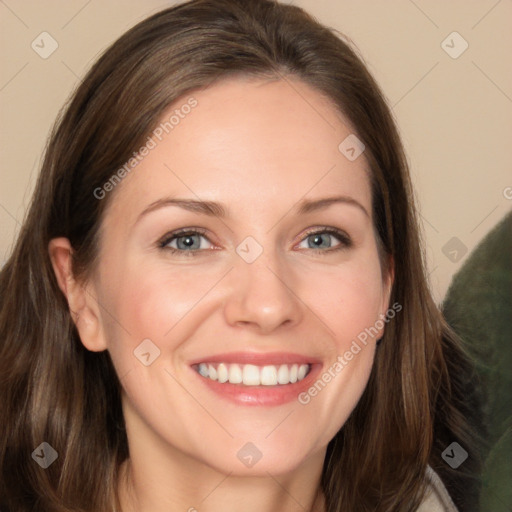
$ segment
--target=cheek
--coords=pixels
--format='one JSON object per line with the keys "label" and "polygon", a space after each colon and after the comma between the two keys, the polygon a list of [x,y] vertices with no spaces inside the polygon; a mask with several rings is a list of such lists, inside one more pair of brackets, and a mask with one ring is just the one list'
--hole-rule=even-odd
{"label": "cheek", "polygon": [[355,260],[327,271],[308,273],[315,276],[309,285],[304,286],[303,296],[308,298],[304,300],[326,323],[336,340],[338,350],[342,350],[353,339],[366,329],[374,325],[382,312],[383,286],[378,262],[360,262]]}
{"label": "cheek", "polygon": [[174,341],[173,328],[179,324],[181,331],[185,325],[190,327],[187,317],[218,280],[218,274],[210,270],[199,272],[197,268],[193,269],[180,268],[171,270],[160,264],[150,265],[138,264],[127,266],[109,274],[108,286],[102,286],[108,291],[103,299],[108,308],[108,314],[104,316],[108,347],[114,357],[121,358],[133,363],[129,358],[133,356],[133,351],[144,339],[150,339],[160,350],[172,353],[181,343],[182,333],[179,340]]}
{"label": "cheek", "polygon": [[320,374],[311,387],[299,396],[299,402],[304,409],[304,414],[313,418],[324,427],[322,435],[317,441],[320,447],[330,441],[345,422],[357,404],[367,384],[373,365],[375,353],[375,342],[379,335],[373,330],[381,312],[383,291],[379,264],[359,262],[339,266],[330,273],[316,272],[315,285],[310,288],[305,302],[312,305],[313,309],[329,328],[332,336],[332,345],[325,351],[330,355]]}

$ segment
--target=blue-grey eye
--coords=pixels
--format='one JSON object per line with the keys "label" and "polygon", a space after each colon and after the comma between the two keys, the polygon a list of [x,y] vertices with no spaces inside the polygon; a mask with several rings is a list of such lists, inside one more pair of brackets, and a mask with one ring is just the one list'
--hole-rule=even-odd
{"label": "blue-grey eye", "polygon": [[331,247],[332,243],[332,235],[323,233],[325,234],[314,234],[307,237],[309,246],[310,248]]}
{"label": "blue-grey eye", "polygon": [[199,249],[201,244],[200,235],[184,235],[176,238],[177,246],[178,249]]}
{"label": "blue-grey eye", "polygon": [[[323,230],[311,233],[304,238],[301,244],[307,243],[307,246],[299,245],[299,248],[314,249],[330,249],[341,245],[346,246],[350,245],[348,238],[341,233],[331,230],[327,230]],[[332,240],[337,238],[337,243]]]}
{"label": "blue-grey eye", "polygon": [[[190,232],[186,233],[178,233],[165,238],[161,243],[161,247],[177,251],[184,252],[193,251],[207,248],[208,240],[205,236],[197,232]],[[202,240],[207,241],[206,247],[204,241],[202,244]]]}

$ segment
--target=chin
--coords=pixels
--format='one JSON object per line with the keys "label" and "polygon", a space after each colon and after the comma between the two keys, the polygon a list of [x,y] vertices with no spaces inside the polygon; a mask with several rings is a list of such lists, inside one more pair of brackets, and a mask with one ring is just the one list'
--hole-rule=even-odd
{"label": "chin", "polygon": [[[220,454],[209,454],[208,460],[203,459],[205,464],[226,475],[239,476],[268,477],[270,473],[274,476],[287,474],[294,471],[314,456],[319,456],[318,452],[313,453],[308,445],[309,451],[299,451],[299,447],[306,448],[303,443],[296,443],[290,440],[286,443],[278,442],[270,442],[266,440],[244,441],[238,438],[224,445],[225,450]],[[322,450],[322,457],[325,452]]]}

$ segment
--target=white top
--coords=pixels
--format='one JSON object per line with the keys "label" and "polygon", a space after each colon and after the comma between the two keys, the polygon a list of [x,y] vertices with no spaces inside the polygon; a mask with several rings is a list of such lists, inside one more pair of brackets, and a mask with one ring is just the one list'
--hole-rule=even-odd
{"label": "white top", "polygon": [[416,512],[459,512],[452,500],[439,476],[433,470],[429,465],[426,474],[429,484],[425,497]]}

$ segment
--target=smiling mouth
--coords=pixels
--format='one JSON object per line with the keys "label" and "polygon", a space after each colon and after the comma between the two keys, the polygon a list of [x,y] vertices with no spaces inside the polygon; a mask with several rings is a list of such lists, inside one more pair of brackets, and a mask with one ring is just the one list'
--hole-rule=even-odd
{"label": "smiling mouth", "polygon": [[293,384],[302,380],[308,375],[311,369],[311,364],[292,364],[270,365],[260,366],[251,364],[223,363],[209,363],[203,362],[193,366],[194,370],[204,378],[221,383],[239,384],[243,386],[280,386]]}

